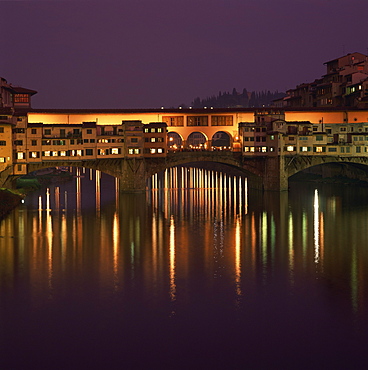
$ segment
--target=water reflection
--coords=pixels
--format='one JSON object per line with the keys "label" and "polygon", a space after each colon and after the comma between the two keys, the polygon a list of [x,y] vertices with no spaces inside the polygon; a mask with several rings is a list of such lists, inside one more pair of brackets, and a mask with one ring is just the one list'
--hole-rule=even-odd
{"label": "water reflection", "polygon": [[[100,307],[103,317],[112,315],[119,321],[129,320],[133,312],[142,312],[142,317],[155,315],[183,321],[183,326],[199,325],[192,322],[198,314],[199,322],[221,317],[233,324],[233,315],[249,332],[252,320],[258,323],[260,312],[274,318],[274,326],[281,331],[287,320],[298,321],[298,330],[309,331],[307,316],[319,321],[315,325],[323,325],[326,317],[345,316],[346,324],[353,316],[361,328],[367,329],[367,290],[368,232],[366,227],[368,198],[367,189],[353,190],[335,187],[299,185],[288,193],[262,193],[248,190],[245,179],[199,169],[176,168],[154,177],[146,194],[119,194],[119,182],[98,172],[84,176],[80,170],[71,183],[53,185],[29,196],[25,203],[0,223],[0,303],[0,308],[6,312],[13,306],[33,313],[42,307],[64,303],[73,307],[77,303]],[[266,333],[261,324],[258,332]]]}

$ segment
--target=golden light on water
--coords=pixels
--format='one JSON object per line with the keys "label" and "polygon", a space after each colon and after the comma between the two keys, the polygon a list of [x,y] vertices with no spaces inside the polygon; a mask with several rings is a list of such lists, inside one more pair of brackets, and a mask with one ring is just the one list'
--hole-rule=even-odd
{"label": "golden light on water", "polygon": [[239,215],[236,219],[235,238],[235,275],[236,293],[238,297],[240,297],[242,293],[241,286],[241,218]]}

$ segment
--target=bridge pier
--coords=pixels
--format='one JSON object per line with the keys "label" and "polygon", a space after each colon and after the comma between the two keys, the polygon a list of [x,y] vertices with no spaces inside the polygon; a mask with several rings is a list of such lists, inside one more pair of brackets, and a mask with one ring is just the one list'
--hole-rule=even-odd
{"label": "bridge pier", "polygon": [[265,160],[265,164],[263,180],[263,189],[267,191],[267,190],[272,191],[288,191],[288,176],[285,170],[284,160],[284,156],[279,155],[272,157],[267,157]]}
{"label": "bridge pier", "polygon": [[118,177],[119,181],[119,188],[120,192],[126,193],[130,193],[143,192],[146,190],[146,167],[144,159],[140,158],[133,158],[131,159],[126,159],[122,160],[120,173]]}

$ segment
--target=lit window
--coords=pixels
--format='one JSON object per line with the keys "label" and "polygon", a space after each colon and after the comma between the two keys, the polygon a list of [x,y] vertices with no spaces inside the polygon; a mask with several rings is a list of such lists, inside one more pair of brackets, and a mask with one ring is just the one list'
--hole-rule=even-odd
{"label": "lit window", "polygon": [[31,157],[33,158],[37,158],[37,152],[31,152]]}
{"label": "lit window", "polygon": [[154,138],[153,136],[150,141],[153,142],[157,141],[156,140],[155,136]]}
{"label": "lit window", "polygon": [[77,156],[82,156],[82,150],[77,150],[77,152],[76,150],[77,154],[76,152]]}
{"label": "lit window", "polygon": [[111,150],[111,154],[119,154],[119,149],[117,148],[112,148]]}
{"label": "lit window", "polygon": [[255,152],[255,147],[250,147],[250,152]]}
{"label": "lit window", "polygon": [[53,151],[52,154],[52,156],[58,156],[58,152],[57,151]]}
{"label": "lit window", "polygon": [[286,150],[290,152],[290,151],[294,151],[294,146],[288,146],[287,145]]}
{"label": "lit window", "polygon": [[323,151],[322,147],[316,147],[316,151],[317,153],[321,153]]}
{"label": "lit window", "polygon": [[140,149],[134,149],[134,154],[140,154]]}
{"label": "lit window", "polygon": [[308,147],[302,147],[300,148],[302,152],[307,152],[308,151]]}
{"label": "lit window", "polygon": [[129,150],[128,148],[128,154],[134,154],[134,149],[130,148]]}
{"label": "lit window", "polygon": [[263,152],[267,152],[267,147],[261,147],[261,151]]}
{"label": "lit window", "polygon": [[5,163],[5,157],[0,157],[0,163]]}
{"label": "lit window", "polygon": [[163,153],[163,148],[158,148],[157,151],[157,153]]}
{"label": "lit window", "polygon": [[45,151],[44,154],[44,156],[51,156],[51,151]]}
{"label": "lit window", "polygon": [[66,151],[60,151],[60,156],[66,156]]}
{"label": "lit window", "polygon": [[150,148],[150,152],[151,154],[155,154],[156,153],[156,149],[154,148]]}
{"label": "lit window", "polygon": [[17,152],[17,159],[25,159],[25,153],[23,152]]}

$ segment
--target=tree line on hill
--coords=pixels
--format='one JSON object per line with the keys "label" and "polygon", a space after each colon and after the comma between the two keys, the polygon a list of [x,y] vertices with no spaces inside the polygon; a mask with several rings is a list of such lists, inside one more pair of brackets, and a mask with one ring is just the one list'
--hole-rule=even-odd
{"label": "tree line on hill", "polygon": [[285,96],[285,94],[277,91],[273,92],[268,91],[254,92],[248,92],[245,87],[240,94],[234,87],[232,93],[228,92],[219,92],[217,96],[214,95],[203,99],[196,97],[190,105],[194,108],[212,107],[217,108],[243,108],[262,107],[266,107],[271,106],[273,100],[281,98]]}

